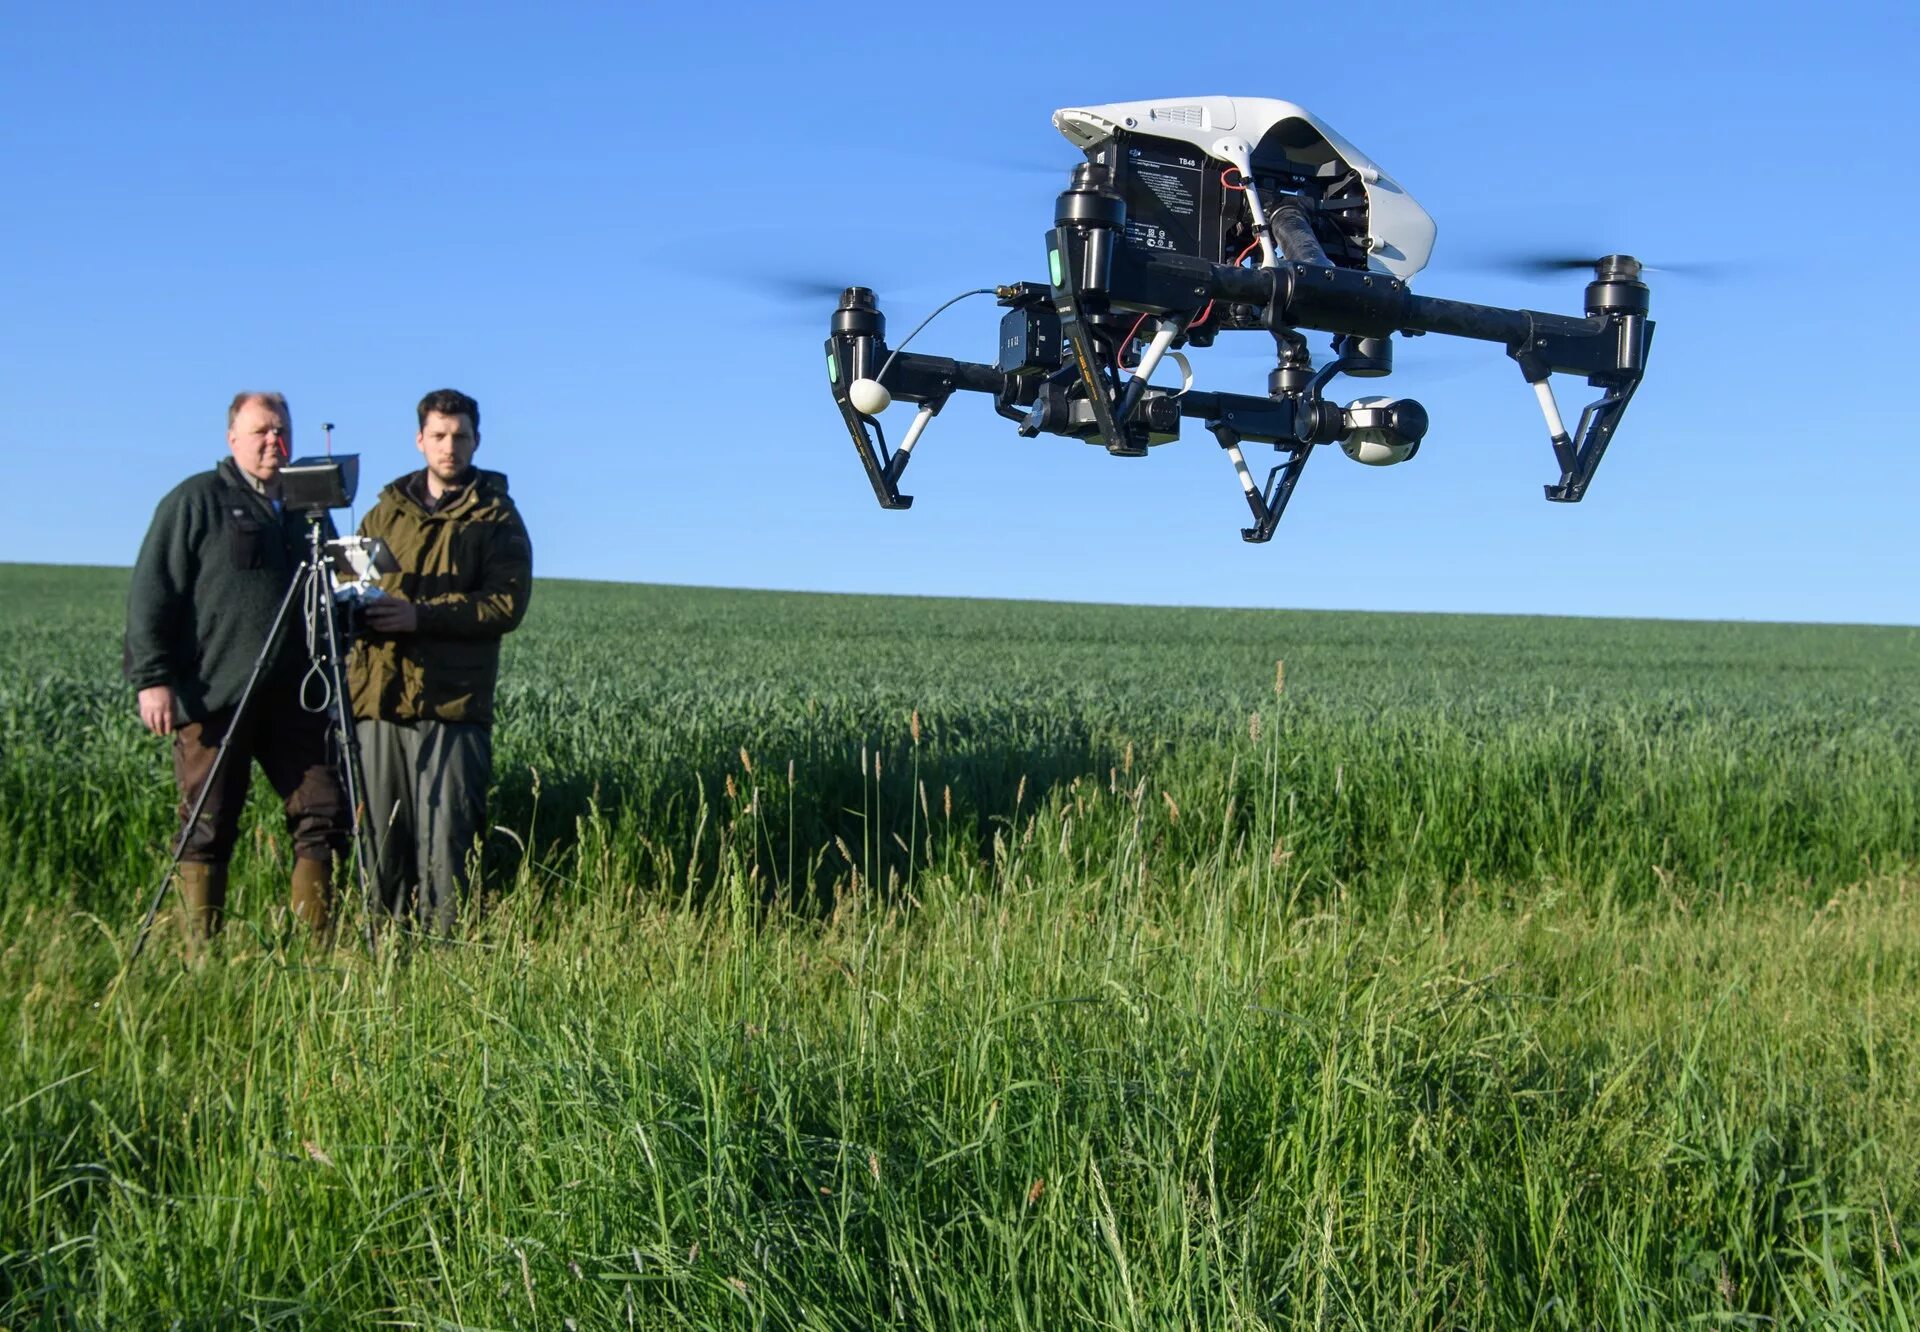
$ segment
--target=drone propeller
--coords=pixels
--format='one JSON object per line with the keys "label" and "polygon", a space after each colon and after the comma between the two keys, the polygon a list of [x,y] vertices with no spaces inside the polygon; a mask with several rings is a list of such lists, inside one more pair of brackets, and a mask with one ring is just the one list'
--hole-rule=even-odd
{"label": "drone propeller", "polygon": [[[1564,273],[1582,272],[1592,274],[1606,256],[1599,254],[1580,255],[1536,252],[1515,254],[1485,254],[1468,258],[1461,267],[1487,272],[1500,273],[1532,279],[1545,279]],[[1700,281],[1718,281],[1734,272],[1734,265],[1715,261],[1686,261],[1656,264],[1641,262],[1641,270],[1646,273],[1673,276]]]}
{"label": "drone propeller", "polygon": [[783,303],[803,303],[817,310],[824,303],[836,300],[847,287],[864,284],[830,280],[822,276],[814,275],[775,274],[756,276],[748,280],[756,292],[768,299]]}
{"label": "drone propeller", "polygon": [[834,280],[819,268],[762,268],[751,265],[734,270],[722,280],[742,297],[772,311],[775,319],[823,323],[843,293],[849,287],[878,287],[889,292],[904,292],[919,284],[887,282],[883,271],[876,280],[870,263],[846,265],[847,269],[868,269],[859,280]]}

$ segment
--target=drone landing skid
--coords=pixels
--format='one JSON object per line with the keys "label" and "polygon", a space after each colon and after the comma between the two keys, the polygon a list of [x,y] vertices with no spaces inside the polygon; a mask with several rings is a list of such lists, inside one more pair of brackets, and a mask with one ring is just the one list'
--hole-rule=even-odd
{"label": "drone landing skid", "polygon": [[1310,452],[1305,446],[1294,449],[1285,461],[1271,469],[1264,485],[1257,485],[1240,449],[1241,437],[1227,426],[1213,425],[1211,429],[1233,465],[1254,518],[1254,526],[1241,529],[1242,539],[1249,543],[1263,543],[1270,540],[1284,512]]}

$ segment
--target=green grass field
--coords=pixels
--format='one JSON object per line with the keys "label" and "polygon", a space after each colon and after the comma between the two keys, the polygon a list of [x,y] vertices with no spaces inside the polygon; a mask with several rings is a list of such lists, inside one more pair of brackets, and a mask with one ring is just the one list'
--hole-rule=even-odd
{"label": "green grass field", "polygon": [[257,789],[222,953],[188,968],[170,932],[115,986],[172,826],[165,745],[141,733],[118,669],[123,571],[0,567],[0,1326],[1355,1328],[1917,1327],[1920,1307],[1920,632],[1903,629],[1144,609],[770,594],[545,582],[506,656],[486,915],[457,947],[307,950],[279,911],[285,834]]}

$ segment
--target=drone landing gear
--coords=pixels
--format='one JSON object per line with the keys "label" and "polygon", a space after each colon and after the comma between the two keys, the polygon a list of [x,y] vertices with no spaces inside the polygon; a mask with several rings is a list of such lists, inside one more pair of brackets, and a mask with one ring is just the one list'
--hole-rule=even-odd
{"label": "drone landing gear", "polygon": [[[1206,426],[1232,462],[1255,523],[1240,530],[1244,542],[1259,544],[1271,539],[1314,446],[1341,438],[1354,430],[1353,411],[1325,401],[1320,392],[1335,375],[1356,368],[1356,363],[1345,356],[1313,372],[1303,339],[1294,329],[1273,329],[1279,352],[1279,364],[1270,376],[1271,397],[1265,401],[1231,395],[1217,395],[1217,414],[1206,419]],[[1243,442],[1271,443],[1283,451],[1287,458],[1271,469],[1263,485],[1257,485],[1240,447]]]}
{"label": "drone landing gear", "polygon": [[1581,501],[1638,382],[1608,387],[1604,395],[1583,410],[1576,433],[1570,436],[1563,423],[1549,381],[1544,375],[1532,382],[1547,424],[1551,446],[1561,470],[1560,481],[1543,486],[1548,502],[1573,503]]}
{"label": "drone landing gear", "polygon": [[[898,482],[908,463],[912,452],[931,420],[945,404],[945,395],[922,404],[898,447],[891,450],[887,448],[884,432],[877,418],[848,407],[855,445],[881,506],[886,509],[904,509],[912,507],[913,497],[899,493]],[[869,425],[875,436],[870,442],[863,429]]]}
{"label": "drone landing gear", "polygon": [[1287,460],[1271,469],[1264,486],[1257,486],[1240,448],[1241,437],[1229,427],[1215,423],[1210,428],[1233,464],[1254,519],[1254,526],[1241,529],[1242,539],[1249,543],[1263,543],[1270,540],[1284,512],[1311,450],[1309,445],[1295,445]]}

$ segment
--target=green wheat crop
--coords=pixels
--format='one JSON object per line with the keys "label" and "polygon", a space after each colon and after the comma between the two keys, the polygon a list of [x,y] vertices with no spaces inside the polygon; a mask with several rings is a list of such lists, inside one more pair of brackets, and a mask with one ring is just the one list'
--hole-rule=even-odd
{"label": "green wheat crop", "polygon": [[1920,1299],[1920,641],[1907,629],[1173,610],[804,596],[544,582],[506,656],[485,915],[458,946],[311,951],[286,930],[277,865],[289,850],[261,790],[235,867],[235,916],[218,957],[189,968],[168,933],[115,984],[160,863],[174,804],[162,745],[141,733],[117,669],[122,571],[0,569],[0,1326],[1645,1328],[1671,1326],[1915,1328]]}

